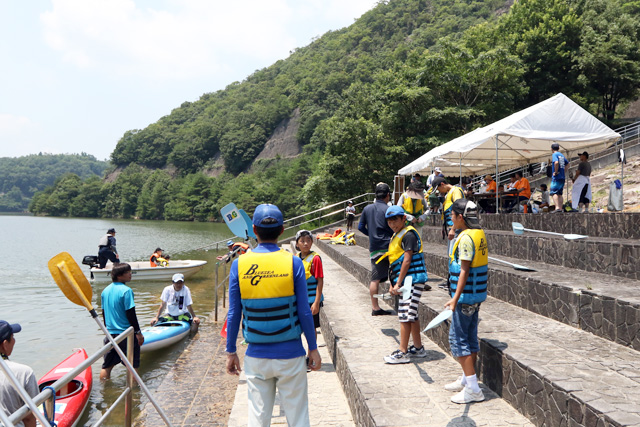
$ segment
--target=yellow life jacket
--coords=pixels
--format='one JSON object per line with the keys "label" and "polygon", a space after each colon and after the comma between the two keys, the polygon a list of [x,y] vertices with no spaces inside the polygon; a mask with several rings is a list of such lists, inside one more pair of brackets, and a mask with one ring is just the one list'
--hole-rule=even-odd
{"label": "yellow life jacket", "polygon": [[376,263],[387,257],[389,258],[389,277],[392,285],[395,285],[404,259],[405,251],[402,247],[402,240],[408,231],[416,234],[419,244],[419,251],[413,253],[410,266],[406,276],[413,276],[413,283],[426,283],[428,279],[426,267],[423,254],[422,241],[416,229],[411,226],[406,226],[400,231],[392,236],[388,251]]}
{"label": "yellow life jacket", "polygon": [[407,193],[402,194],[404,198],[403,202],[402,207],[406,213],[415,216],[421,216],[424,212],[424,207],[422,199],[413,199],[408,197]]}
{"label": "yellow life jacket", "polygon": [[474,245],[474,255],[471,262],[470,271],[462,294],[458,303],[471,304],[482,302],[487,298],[488,264],[488,248],[486,236],[482,229],[465,229],[460,233],[453,246],[450,255],[449,271],[450,275],[450,288],[451,296],[455,295],[456,290],[461,269],[461,263],[459,259],[457,249],[462,237],[466,235],[472,238]]}
{"label": "yellow life jacket", "polygon": [[[312,262],[317,253],[312,251],[303,259],[300,253],[299,256],[302,260],[303,264],[305,268],[305,273],[307,284],[308,300],[309,304],[313,304],[316,298],[318,282],[317,278],[313,276],[311,272]],[[324,299],[323,295],[321,297],[321,303]]]}
{"label": "yellow life jacket", "polygon": [[464,193],[461,187],[457,186],[454,186],[447,192],[443,206],[442,218],[446,225],[452,226],[453,224],[451,217],[451,211],[453,202],[461,198],[464,198]]}
{"label": "yellow life jacket", "polygon": [[302,333],[298,316],[294,288],[293,263],[293,255],[287,251],[281,250],[273,252],[263,253],[248,252],[238,259],[238,276],[243,316],[243,334],[247,343],[270,343],[287,341],[299,338]]}

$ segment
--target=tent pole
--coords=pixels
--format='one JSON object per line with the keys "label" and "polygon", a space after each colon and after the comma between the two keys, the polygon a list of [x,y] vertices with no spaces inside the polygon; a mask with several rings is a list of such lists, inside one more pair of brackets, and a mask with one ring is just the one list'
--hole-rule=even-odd
{"label": "tent pole", "polygon": [[461,153],[459,153],[459,173],[460,185],[462,185],[462,174],[461,157]]}
{"label": "tent pole", "polygon": [[499,188],[500,186],[499,173],[498,146],[498,135],[497,133],[495,137],[496,159],[496,174],[495,178],[496,182],[496,214],[499,213]]}

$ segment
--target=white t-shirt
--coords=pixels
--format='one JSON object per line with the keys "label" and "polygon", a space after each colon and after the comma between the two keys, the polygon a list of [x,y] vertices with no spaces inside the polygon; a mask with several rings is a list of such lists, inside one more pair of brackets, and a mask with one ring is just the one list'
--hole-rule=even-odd
{"label": "white t-shirt", "polygon": [[178,316],[187,313],[188,311],[187,307],[192,304],[191,294],[189,289],[185,284],[180,291],[175,291],[173,285],[170,285],[165,287],[161,296],[161,300],[167,304],[167,313],[171,316]]}
{"label": "white t-shirt", "polygon": [[[10,415],[24,405],[24,403],[18,392],[14,388],[10,381],[6,377],[4,373],[0,368],[0,409]],[[39,392],[36,378],[33,370],[29,367],[6,359],[5,361],[16,377],[18,381],[25,389],[31,397],[35,397]],[[15,427],[24,427],[24,422],[15,423]]]}

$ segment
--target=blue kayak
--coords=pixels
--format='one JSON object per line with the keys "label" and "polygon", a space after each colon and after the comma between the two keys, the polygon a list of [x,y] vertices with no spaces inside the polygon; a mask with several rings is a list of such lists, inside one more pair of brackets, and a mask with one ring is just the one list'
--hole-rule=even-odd
{"label": "blue kayak", "polygon": [[144,337],[144,342],[141,348],[141,352],[153,351],[159,349],[169,346],[183,339],[189,334],[191,327],[190,323],[185,321],[168,321],[156,323],[154,326],[143,328],[142,333]]}

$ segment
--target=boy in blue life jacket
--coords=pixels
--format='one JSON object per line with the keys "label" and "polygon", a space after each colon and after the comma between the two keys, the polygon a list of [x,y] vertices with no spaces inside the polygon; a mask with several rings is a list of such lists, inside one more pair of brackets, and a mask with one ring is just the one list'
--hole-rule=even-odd
{"label": "boy in blue life jacket", "polygon": [[[389,364],[402,364],[410,362],[410,356],[425,358],[427,354],[421,341],[421,332],[418,311],[419,302],[428,278],[422,248],[421,238],[415,228],[409,224],[405,226],[406,216],[403,208],[396,205],[388,208],[385,214],[387,223],[394,232],[390,242],[388,251],[381,259],[388,256],[389,262],[389,278],[391,283],[390,294],[401,295],[400,289],[403,285],[406,277],[411,276],[413,280],[411,297],[406,299],[399,299],[398,316],[400,323],[400,347],[389,355],[384,357],[384,361]],[[413,345],[408,347],[410,335],[413,339]]]}
{"label": "boy in blue life jacket", "polygon": [[298,256],[302,261],[305,268],[305,272],[307,284],[308,300],[313,317],[317,338],[317,330],[320,326],[319,315],[319,311],[323,304],[324,297],[322,291],[323,291],[324,277],[321,257],[317,253],[310,251],[313,244],[313,237],[310,231],[306,230],[299,230],[296,235],[296,249],[299,250]]}
{"label": "boy in blue life jacket", "polygon": [[488,258],[488,249],[486,235],[479,225],[476,204],[466,199],[459,199],[452,203],[451,217],[455,228],[461,230],[453,245],[450,255],[449,269],[450,299],[444,307],[453,311],[449,335],[451,354],[456,357],[462,368],[464,374],[453,382],[445,386],[446,390],[459,392],[451,398],[452,402],[460,404],[483,401],[485,397],[479,387],[475,369],[475,365],[479,349],[478,334],[479,311],[480,305],[487,298]]}

